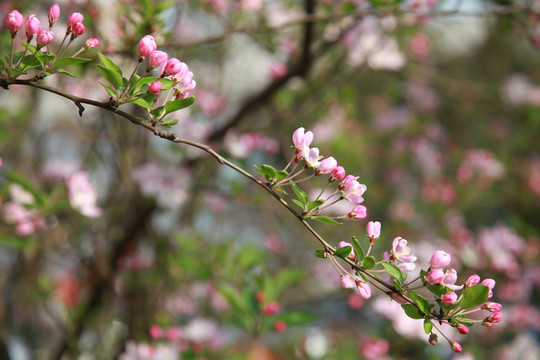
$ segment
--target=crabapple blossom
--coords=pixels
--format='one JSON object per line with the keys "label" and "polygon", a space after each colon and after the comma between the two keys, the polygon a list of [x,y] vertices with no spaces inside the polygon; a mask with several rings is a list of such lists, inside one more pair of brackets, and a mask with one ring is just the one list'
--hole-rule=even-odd
{"label": "crabapple blossom", "polygon": [[175,341],[179,339],[181,335],[181,331],[180,327],[176,326],[172,326],[166,330],[166,336],[167,340],[172,341],[170,342]]}
{"label": "crabapple blossom", "polygon": [[266,315],[270,315],[278,313],[280,310],[281,309],[279,303],[275,302],[277,301],[273,301],[263,306],[262,311],[263,314]]}
{"label": "crabapple blossom", "polygon": [[47,45],[51,43],[54,38],[55,34],[53,31],[45,30],[40,30],[37,35],[36,40],[38,47],[42,47]]}
{"label": "crabapple blossom", "polygon": [[429,337],[429,338],[428,342],[432,345],[436,345],[438,341],[438,335],[434,333],[431,333]]}
{"label": "crabapple blossom", "polygon": [[457,273],[455,269],[451,269],[446,271],[444,278],[442,282],[443,284],[453,290],[459,290],[463,288],[463,285],[459,286],[455,284],[457,280]]}
{"label": "crabapple blossom", "polygon": [[346,172],[345,174],[345,169],[341,166],[337,166],[332,170],[331,174],[330,181],[340,181],[344,179]]}
{"label": "crabapple blossom", "polygon": [[370,239],[370,242],[373,243],[374,241],[380,237],[381,227],[381,223],[377,221],[370,221],[367,225],[366,227],[367,233]]}
{"label": "crabapple blossom", "polygon": [[149,69],[157,68],[163,66],[164,66],[167,61],[168,57],[167,53],[163,52],[164,51],[155,50],[150,54],[149,59]]}
{"label": "crabapple blossom", "polygon": [[339,186],[339,190],[343,190],[348,184],[355,181],[359,179],[360,178],[352,175],[347,175],[340,184]]}
{"label": "crabapple blossom", "polygon": [[344,241],[340,241],[338,245],[338,248],[349,247],[350,247],[350,251],[347,255],[346,253],[346,257],[352,255],[354,256],[353,249],[353,248],[352,244]]}
{"label": "crabapple blossom", "polygon": [[167,61],[164,68],[164,75],[175,75],[181,71],[182,69],[182,62],[176,58],[171,58],[167,60]]}
{"label": "crabapple blossom", "polygon": [[341,285],[343,288],[350,289],[354,287],[355,283],[353,279],[349,276],[345,275],[342,275],[341,278]]}
{"label": "crabapple blossom", "polygon": [[480,282],[480,276],[475,274],[473,274],[468,278],[466,282],[465,287],[468,287],[476,285]]}
{"label": "crabapple blossom", "polygon": [[80,23],[75,23],[72,28],[72,37],[76,37],[81,35],[84,34],[85,30],[85,28],[81,21]]}
{"label": "crabapple blossom", "polygon": [[24,18],[22,14],[18,11],[16,10],[12,10],[6,17],[6,24],[11,33],[12,37],[13,38],[19,30],[21,30],[24,23]]}
{"label": "crabapple blossom", "polygon": [[470,329],[466,326],[462,324],[459,324],[457,327],[457,328],[459,332],[459,333],[464,335],[468,334],[469,330]]}
{"label": "crabapple blossom", "polygon": [[86,50],[87,49],[94,48],[98,46],[99,46],[100,43],[98,39],[96,38],[91,38],[87,40],[83,48]]}
{"label": "crabapple blossom", "polygon": [[371,290],[369,284],[360,280],[357,280],[356,283],[357,289],[361,297],[365,299],[369,299],[371,296]]}
{"label": "crabapple blossom", "polygon": [[364,219],[367,215],[367,211],[366,207],[362,205],[359,205],[355,207],[346,215],[350,218],[360,219]]}
{"label": "crabapple blossom", "polygon": [[317,169],[320,164],[319,159],[320,157],[318,148],[310,148],[306,146],[302,151],[302,154],[306,163],[305,167],[308,168],[312,167]]}
{"label": "crabapple blossom", "polygon": [[157,94],[161,91],[162,87],[162,83],[159,81],[157,80],[153,82],[149,85],[148,91],[152,93]]}
{"label": "crabapple blossom", "polygon": [[154,324],[155,325],[151,325],[149,331],[150,335],[154,340],[159,339],[163,337],[164,333],[163,329],[158,325]]}
{"label": "crabapple blossom", "polygon": [[318,169],[316,173],[317,175],[320,174],[328,174],[332,172],[336,167],[337,166],[337,162],[334,157],[329,157],[321,161]]}
{"label": "crabapple blossom", "polygon": [[97,195],[93,186],[88,179],[87,173],[83,171],[79,171],[70,176],[67,180],[69,200],[72,207],[79,211],[82,215],[89,217],[96,217],[101,216],[102,210],[96,206],[97,199]]}
{"label": "crabapple blossom", "polygon": [[498,323],[498,322],[502,321],[503,316],[501,312],[494,312],[484,319],[484,322]]}
{"label": "crabapple blossom", "polygon": [[456,341],[452,341],[450,344],[453,351],[457,353],[461,353],[462,351],[462,346],[458,343]]}
{"label": "crabapple blossom", "polygon": [[407,241],[401,237],[396,237],[393,241],[392,249],[389,253],[385,252],[383,256],[383,260],[396,263],[399,268],[404,271],[412,271],[415,267],[416,256],[412,255],[410,249],[407,245]]}
{"label": "crabapple blossom", "polygon": [[143,58],[144,58],[148,57],[152,52],[156,50],[157,46],[156,42],[153,36],[149,35],[145,35],[139,42],[138,45],[138,49],[140,60],[141,62]]}
{"label": "crabapple blossom", "polygon": [[41,24],[39,20],[35,14],[29,14],[26,20],[25,26],[27,38],[30,39],[36,34],[40,31]]}
{"label": "crabapple blossom", "polygon": [[277,63],[272,64],[270,68],[270,74],[272,78],[277,79],[281,78],[287,74],[288,68],[286,64],[281,62],[277,62]]}
{"label": "crabapple blossom", "polygon": [[82,23],[84,19],[84,17],[81,13],[77,12],[74,12],[69,16],[67,24],[68,24],[67,33],[71,32],[74,26],[79,23]]}
{"label": "crabapple blossom", "polygon": [[441,269],[436,269],[429,271],[426,276],[426,278],[427,282],[431,284],[436,285],[440,284],[444,280],[445,274],[443,270]]}
{"label": "crabapple blossom", "polygon": [[445,305],[449,305],[457,301],[458,297],[456,293],[452,292],[448,292],[441,296],[441,302]]}
{"label": "crabapple blossom", "polygon": [[348,182],[345,186],[343,190],[343,197],[347,199],[354,204],[360,205],[364,201],[363,194],[367,189],[367,188],[364,184],[360,184],[358,181],[354,180],[355,181]]}
{"label": "crabapple blossom", "polygon": [[490,289],[489,293],[488,298],[491,298],[493,295],[493,291],[492,291],[495,286],[495,280],[491,279],[488,278],[488,279],[483,280],[481,284],[488,287]]}
{"label": "crabapple blossom", "polygon": [[487,302],[483,304],[481,308],[487,310],[491,312],[500,312],[502,308],[502,306],[500,303],[492,302]]}
{"label": "crabapple blossom", "polygon": [[435,252],[432,256],[430,260],[430,265],[431,269],[440,269],[445,267],[449,265],[451,261],[451,255],[443,251],[440,250]]}
{"label": "crabapple blossom", "polygon": [[305,132],[305,130],[303,127],[299,127],[293,134],[293,143],[295,146],[295,153],[298,153],[297,154],[302,151],[305,147],[310,147],[308,146],[312,143],[313,137],[313,133],[310,131]]}
{"label": "crabapple blossom", "polygon": [[53,25],[58,19],[60,15],[60,8],[58,4],[56,3],[50,7],[48,11],[49,28],[50,27],[54,26]]}
{"label": "crabapple blossom", "polygon": [[284,332],[286,330],[287,326],[286,322],[282,320],[277,320],[274,325],[274,329],[278,332]]}

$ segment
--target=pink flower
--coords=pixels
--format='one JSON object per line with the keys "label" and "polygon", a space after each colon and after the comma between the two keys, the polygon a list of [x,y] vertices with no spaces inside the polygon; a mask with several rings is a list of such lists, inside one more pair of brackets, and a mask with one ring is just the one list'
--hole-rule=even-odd
{"label": "pink flower", "polygon": [[459,333],[464,335],[468,334],[469,330],[470,329],[466,326],[462,324],[459,324],[457,327],[457,328],[459,332]]}
{"label": "pink flower", "polygon": [[35,14],[31,14],[27,17],[26,22],[26,30],[27,38],[31,38],[40,31],[41,24],[38,18],[37,18]]}
{"label": "pink flower", "polygon": [[71,32],[71,31],[76,24],[81,23],[83,22],[84,18],[84,17],[81,13],[77,12],[75,12],[71,14],[68,19],[68,33]]}
{"label": "pink flower", "polygon": [[310,148],[306,146],[306,147],[303,148],[302,152],[302,156],[303,156],[306,163],[305,167],[308,168],[312,167],[317,169],[320,164],[319,159],[320,158],[319,153],[319,149],[315,147],[316,148]]}
{"label": "pink flower", "polygon": [[492,313],[487,317],[484,320],[484,322],[498,323],[498,322],[502,321],[503,316],[501,312],[496,312]]}
{"label": "pink flower", "polygon": [[340,181],[344,179],[345,175],[346,175],[345,170],[342,166],[336,166],[332,171],[330,181]]}
{"label": "pink flower", "polygon": [[357,280],[356,283],[357,289],[361,297],[365,299],[369,299],[371,296],[371,290],[368,283],[364,282],[360,280]]}
{"label": "pink flower", "polygon": [[166,336],[167,340],[171,341],[171,342],[175,341],[179,339],[181,334],[181,330],[180,327],[176,326],[171,326],[173,327],[168,328],[166,332]]}
{"label": "pink flower", "polygon": [[450,254],[449,254],[444,251],[439,250],[434,253],[431,258],[430,263],[430,267],[433,269],[440,269],[445,267],[449,265],[451,261],[451,257]]}
{"label": "pink flower", "polygon": [[69,199],[71,206],[81,213],[83,215],[89,217],[96,217],[101,216],[102,210],[96,206],[97,199],[97,195],[93,186],[88,179],[87,173],[83,171],[80,171],[75,173],[67,179],[68,191]]}
{"label": "pink flower", "polygon": [[364,219],[367,215],[367,211],[366,207],[362,205],[358,205],[351,210],[347,216],[350,218],[360,219]]}
{"label": "pink flower", "polygon": [[502,306],[500,303],[492,302],[485,302],[487,303],[483,304],[481,308],[487,310],[491,312],[500,312],[502,308]]}
{"label": "pink flower", "polygon": [[455,284],[457,280],[457,273],[455,269],[451,269],[446,271],[443,281],[443,284],[453,290],[459,290],[463,288],[463,285],[459,286]]}
{"label": "pink flower", "polygon": [[157,80],[153,82],[149,85],[148,91],[152,93],[157,94],[161,91],[162,87],[162,83],[159,81]]}
{"label": "pink flower", "polygon": [[[407,241],[401,237],[396,237],[393,241],[392,250],[389,252],[391,253],[385,252],[382,258],[386,261],[390,261],[399,262],[411,264],[413,265],[411,270],[414,269],[414,263],[417,258],[411,254],[411,249],[407,245]],[[397,266],[401,268],[399,263]],[[406,267],[410,267],[410,265],[406,265]]]}
{"label": "pink flower", "polygon": [[491,279],[488,278],[488,279],[483,280],[481,284],[485,286],[489,287],[489,290],[490,289],[488,298],[491,298],[493,295],[493,291],[492,291],[495,286],[496,283],[495,280]]}
{"label": "pink flower", "polygon": [[151,54],[152,52],[156,50],[157,46],[155,39],[150,35],[146,35],[139,41],[138,45],[138,49],[139,55],[141,58],[145,58]]}
{"label": "pink flower", "polygon": [[270,74],[272,78],[276,79],[281,78],[287,74],[288,69],[286,64],[281,62],[279,62],[271,65],[270,70]]}
{"label": "pink flower", "polygon": [[98,39],[96,38],[91,38],[87,40],[84,46],[84,49],[88,49],[98,47],[100,43]]}
{"label": "pink flower", "polygon": [[480,281],[480,276],[474,274],[470,276],[466,282],[465,287],[473,286],[478,284]]}
{"label": "pink flower", "polygon": [[300,127],[293,133],[293,137],[292,137],[294,145],[295,145],[295,152],[298,153],[302,151],[305,147],[309,147],[309,146],[312,142],[313,138],[313,134],[311,131],[303,132],[306,130],[302,127]]}
{"label": "pink flower", "polygon": [[366,227],[367,233],[370,239],[371,243],[372,243],[377,239],[380,237],[381,227],[381,223],[377,221],[373,222],[374,221],[370,221],[367,225]]}
{"label": "pink flower", "polygon": [[[176,58],[171,58],[166,62],[165,67],[165,75],[175,75],[181,71],[182,69],[182,62]],[[187,69],[187,65],[185,68]]]}
{"label": "pink flower", "polygon": [[390,348],[390,344],[387,340],[378,338],[369,338],[365,339],[361,339],[359,343],[359,352],[363,359],[370,360],[374,360],[385,359],[385,356],[388,352]]}
{"label": "pink flower", "polygon": [[452,341],[450,345],[451,345],[452,350],[457,353],[461,353],[462,351],[462,346],[458,343],[456,341]]}
{"label": "pink flower", "polygon": [[20,30],[21,30],[24,22],[24,18],[22,14],[18,11],[16,10],[12,10],[6,17],[6,24],[11,33],[12,37]]}
{"label": "pink flower", "polygon": [[452,292],[448,292],[441,296],[441,302],[445,305],[450,305],[455,302],[457,301],[458,297],[456,293]]}
{"label": "pink flower", "polygon": [[346,289],[350,289],[354,287],[355,283],[353,279],[351,279],[351,277],[346,275],[342,275],[341,278],[341,286]]}
{"label": "pink flower", "polygon": [[280,310],[280,304],[275,301],[273,301],[263,306],[262,311],[263,314],[266,315],[270,315],[278,313]]}
{"label": "pink flower", "polygon": [[438,341],[438,335],[434,333],[431,333],[428,341],[431,345],[436,345]]}
{"label": "pink flower", "polygon": [[51,43],[54,38],[55,35],[53,31],[44,30],[40,30],[37,35],[36,40],[38,47],[42,47],[47,45]]}
{"label": "pink flower", "polygon": [[168,56],[166,52],[156,50],[151,53],[149,57],[149,68],[151,69],[160,67],[164,65],[167,61]]}
{"label": "pink flower", "polygon": [[[364,200],[362,196],[367,189],[365,185],[359,183],[358,181],[354,180],[355,181],[348,182],[345,186],[343,190],[343,198],[347,199],[354,204],[361,204]],[[347,178],[341,183],[343,184]]]}
{"label": "pink flower", "polygon": [[56,3],[50,7],[48,12],[49,26],[52,27],[59,17],[60,13],[60,8],[58,4]]}
{"label": "pink flower", "polygon": [[274,325],[274,329],[278,332],[284,332],[286,330],[287,326],[286,322],[282,320],[277,320]]}
{"label": "pink flower", "polygon": [[81,35],[84,34],[85,30],[85,28],[81,21],[80,23],[75,23],[72,28],[72,37],[76,37]]}
{"label": "pink flower", "polygon": [[155,340],[162,338],[164,334],[163,333],[163,329],[158,325],[154,324],[153,326],[152,324],[149,330],[150,336]]}
{"label": "pink flower", "polygon": [[322,160],[316,173],[317,175],[320,174],[328,174],[332,172],[337,166],[337,162],[333,157],[329,157],[323,160]]}
{"label": "pink flower", "polygon": [[438,285],[443,281],[445,275],[442,269],[435,269],[430,271],[429,271],[426,277],[427,282],[431,284]]}
{"label": "pink flower", "polygon": [[354,181],[358,180],[359,177],[356,177],[352,175],[347,175],[340,184],[339,186],[339,190],[343,190],[348,184]]}

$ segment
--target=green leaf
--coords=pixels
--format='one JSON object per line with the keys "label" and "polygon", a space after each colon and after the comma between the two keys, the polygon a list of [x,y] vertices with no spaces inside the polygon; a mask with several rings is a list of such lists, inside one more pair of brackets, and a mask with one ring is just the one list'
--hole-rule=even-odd
{"label": "green leaf", "polygon": [[131,102],[144,108],[147,109],[147,110],[152,108],[155,99],[155,95],[153,94],[149,94],[145,96],[137,99]]}
{"label": "green leaf", "polygon": [[246,311],[247,307],[243,299],[232,286],[226,283],[222,283],[217,286],[218,290],[223,294],[230,304],[235,310],[242,313]]}
{"label": "green leaf", "polygon": [[[107,92],[111,97],[116,97],[116,91],[111,87],[98,81],[98,82]],[[57,71],[60,72],[61,69]]]}
{"label": "green leaf", "polygon": [[350,254],[352,249],[351,246],[345,246],[336,250],[333,254],[333,255],[344,259]]}
{"label": "green leaf", "polygon": [[315,252],[315,256],[321,258],[325,259],[325,251],[322,249],[317,249]]}
{"label": "green leaf", "polygon": [[160,106],[148,112],[158,118],[162,116],[164,110],[164,106]]}
{"label": "green leaf", "polygon": [[280,291],[286,288],[296,284],[304,277],[304,271],[297,269],[284,269],[275,277],[275,281],[277,285],[278,290]]}
{"label": "green leaf", "polygon": [[481,305],[487,301],[489,294],[489,287],[482,285],[475,285],[465,289],[462,294],[461,307],[463,309],[468,309],[476,307]]}
{"label": "green leaf", "polygon": [[432,332],[433,326],[432,322],[428,319],[425,319],[424,322],[424,330],[426,334],[430,334]]}
{"label": "green leaf", "polygon": [[334,225],[340,225],[342,224],[328,217],[322,216],[317,216],[315,217],[310,217],[311,219],[324,223]]}
{"label": "green leaf", "polygon": [[37,51],[37,48],[33,45],[27,43],[19,39],[18,38],[19,43],[24,47],[28,47],[28,51],[33,54]]}
{"label": "green leaf", "polygon": [[296,199],[292,199],[292,202],[296,205],[303,211],[305,210],[304,205],[305,204],[303,204],[299,201]]}
{"label": "green leaf", "polygon": [[376,262],[374,257],[372,256],[368,256],[364,258],[362,264],[365,269],[372,269],[375,265]]}
{"label": "green leaf", "polygon": [[417,304],[420,309],[425,315],[429,315],[430,314],[433,307],[423,296],[412,291],[408,292],[407,295],[417,302]]}
{"label": "green leaf", "polygon": [[33,55],[27,55],[22,59],[21,63],[22,67],[26,67],[26,71],[27,70],[34,68],[42,67],[42,65],[40,61]]}
{"label": "green leaf", "polygon": [[276,182],[279,182],[287,177],[290,174],[287,171],[281,170],[277,172],[276,177]]}
{"label": "green leaf", "polygon": [[166,114],[168,114],[185,108],[191,105],[195,102],[195,97],[191,96],[180,100],[170,101],[168,101],[165,105]]}
{"label": "green leaf", "polygon": [[134,88],[134,93],[136,93],[140,91],[143,87],[148,85],[157,80],[159,78],[155,77],[145,77],[140,79],[139,79]]}
{"label": "green leaf", "polygon": [[5,69],[6,65],[3,59],[0,56],[0,71],[3,71]]}
{"label": "green leaf", "polygon": [[280,320],[284,321],[287,325],[291,326],[295,326],[304,325],[312,321],[317,317],[313,315],[305,312],[297,311],[291,311],[279,316],[278,315],[278,320]]}
{"label": "green leaf", "polygon": [[305,205],[307,205],[309,201],[308,195],[301,189],[299,188],[297,184],[293,183],[290,184],[290,185],[296,195],[301,202]]}
{"label": "green leaf", "polygon": [[121,69],[115,63],[100,52],[98,52],[98,56],[102,64],[102,66],[118,74],[121,79],[123,77]]}
{"label": "green leaf", "polygon": [[324,203],[324,200],[314,200],[316,201],[312,201],[307,204],[307,211],[309,211],[320,206]]}
{"label": "green leaf", "polygon": [[58,60],[55,64],[55,68],[72,65],[85,63],[93,60],[87,58],[71,57],[66,57]]}
{"label": "green leaf", "polygon": [[55,72],[59,74],[62,74],[75,78],[77,77],[77,75],[67,71],[63,69],[57,69]]}
{"label": "green leaf", "polygon": [[42,66],[44,66],[48,64],[56,58],[56,56],[54,55],[43,54],[40,54],[36,55],[36,57]]}
{"label": "green leaf", "polygon": [[263,164],[261,166],[262,171],[265,172],[266,176],[264,177],[269,181],[273,181],[274,179],[277,175],[277,170],[273,167],[269,165]]}
{"label": "green leaf", "polygon": [[171,128],[172,126],[177,124],[178,123],[178,119],[166,119],[161,122],[161,125],[167,127],[167,128]]}
{"label": "green leaf", "polygon": [[428,290],[434,294],[435,296],[435,297],[439,298],[443,295],[448,292],[449,289],[446,286],[442,285],[433,285],[428,287]]}
{"label": "green leaf", "polygon": [[421,313],[419,309],[415,306],[411,304],[403,304],[401,306],[405,312],[407,316],[413,319],[422,319],[424,318],[424,314]]}
{"label": "green leaf", "polygon": [[401,283],[403,282],[403,275],[401,271],[396,265],[384,261],[383,260],[382,265],[386,271],[389,275],[397,280]]}
{"label": "green leaf", "polygon": [[110,69],[98,64],[97,68],[100,73],[116,90],[120,89],[123,83],[123,79],[121,75],[113,70]]}
{"label": "green leaf", "polygon": [[352,243],[356,257],[358,261],[362,261],[364,259],[365,255],[365,253],[361,245],[358,240],[355,236],[353,236],[352,241]]}
{"label": "green leaf", "polygon": [[21,75],[24,74],[26,74],[26,71],[22,71],[14,68],[9,68],[9,66],[6,70],[14,77],[16,78]]}
{"label": "green leaf", "polygon": [[164,90],[168,90],[174,87],[174,83],[172,80],[164,78],[160,78],[159,80],[162,84],[162,91]]}

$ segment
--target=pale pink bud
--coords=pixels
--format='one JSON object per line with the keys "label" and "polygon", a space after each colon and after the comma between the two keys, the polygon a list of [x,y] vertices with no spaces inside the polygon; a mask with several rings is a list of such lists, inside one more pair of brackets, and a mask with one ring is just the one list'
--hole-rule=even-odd
{"label": "pale pink bud", "polygon": [[377,221],[373,222],[374,221],[370,221],[367,225],[366,227],[367,233],[372,243],[377,239],[380,237],[381,227],[381,223]]}
{"label": "pale pink bud", "polygon": [[156,50],[151,53],[149,57],[149,68],[156,68],[160,67],[166,63],[167,61],[168,56],[166,52]]}
{"label": "pale pink bud", "polygon": [[278,313],[280,311],[280,307],[279,303],[273,301],[263,306],[262,311],[262,313],[266,315],[270,315]]}
{"label": "pale pink bud", "polygon": [[481,285],[487,286],[491,291],[494,288],[496,283],[495,280],[489,278],[482,281]]}
{"label": "pale pink bud", "polygon": [[431,345],[436,345],[438,341],[438,335],[434,333],[431,333],[428,341]]}
{"label": "pale pink bud", "polygon": [[139,41],[138,45],[138,49],[139,55],[141,58],[145,58],[151,54],[152,52],[156,50],[157,46],[155,39],[150,35],[146,35]]}
{"label": "pale pink bud", "polygon": [[436,269],[429,271],[426,277],[427,282],[431,284],[437,285],[441,283],[444,279],[445,275],[442,269]]}
{"label": "pale pink bud", "polygon": [[22,14],[18,11],[16,10],[12,10],[6,17],[6,24],[12,35],[13,36],[20,30],[21,30],[24,23],[24,18]]}
{"label": "pale pink bud", "polygon": [[332,172],[336,167],[337,165],[337,161],[332,157],[325,158],[327,159],[322,160],[316,173],[317,174],[328,174]]}
{"label": "pale pink bud", "polygon": [[366,207],[362,205],[359,205],[355,207],[346,215],[350,218],[360,219],[364,219],[367,215],[367,211]]}
{"label": "pale pink bud", "polygon": [[98,39],[96,38],[91,38],[87,40],[84,46],[84,49],[88,49],[98,47],[100,43]]}
{"label": "pale pink bud", "polygon": [[60,8],[58,4],[56,3],[50,7],[48,12],[49,26],[52,27],[52,25],[56,22],[59,17],[60,13]]}
{"label": "pale pink bud", "polygon": [[152,325],[151,326],[149,330],[150,336],[155,340],[159,339],[163,337],[163,329],[158,325],[154,325],[156,324]]}
{"label": "pale pink bud", "polygon": [[75,12],[71,14],[68,19],[68,32],[72,30],[74,26],[78,23],[82,23],[83,19],[84,21],[84,17],[81,13],[77,12]]}
{"label": "pale pink bud", "polygon": [[26,33],[29,38],[38,33],[40,29],[41,25],[40,21],[39,20],[36,16],[35,14],[31,14],[27,17],[26,22]]}
{"label": "pale pink bud", "polygon": [[179,73],[182,69],[182,62],[176,58],[171,58],[166,62],[165,67],[165,75],[175,75]]}
{"label": "pale pink bud", "polygon": [[51,43],[54,38],[55,35],[53,31],[44,30],[40,30],[37,35],[36,39],[38,47],[42,47],[47,45]]}
{"label": "pale pink bud", "polygon": [[457,279],[457,273],[455,269],[450,269],[445,272],[444,283],[446,285],[453,285],[456,283]]}
{"label": "pale pink bud", "polygon": [[448,292],[441,296],[441,302],[445,305],[449,305],[457,301],[458,297],[454,292]]}
{"label": "pale pink bud", "polygon": [[356,282],[357,289],[361,297],[365,299],[369,299],[371,296],[371,290],[368,283],[358,280]]}
{"label": "pale pink bud", "polygon": [[181,334],[181,330],[180,327],[176,326],[171,326],[173,327],[168,328],[166,332],[166,337],[169,341],[173,342],[179,339]]}
{"label": "pale pink bud", "polygon": [[305,132],[304,133],[305,129],[303,127],[299,127],[293,134],[293,137],[292,137],[296,152],[302,151],[303,147],[308,147],[312,142],[313,138],[313,134],[311,131]]}
{"label": "pale pink bud", "polygon": [[451,345],[452,350],[457,353],[461,353],[462,351],[462,346],[458,343],[454,341],[452,341],[450,345]]}
{"label": "pale pink bud", "polygon": [[500,303],[492,302],[485,302],[487,303],[483,304],[481,308],[487,310],[491,312],[500,312],[502,308],[502,306]]}
{"label": "pale pink bud", "polygon": [[440,269],[445,267],[449,265],[451,261],[451,257],[450,254],[449,254],[444,251],[439,250],[434,253],[431,258],[430,263],[430,267],[433,269]]}
{"label": "pale pink bud", "polygon": [[354,287],[355,283],[349,276],[343,275],[341,277],[341,284],[343,288],[350,289]]}
{"label": "pale pink bud", "polygon": [[486,322],[498,323],[498,322],[502,321],[503,316],[501,312],[496,312],[492,313],[487,317],[483,320]]}
{"label": "pale pink bud", "polygon": [[84,34],[85,30],[85,28],[81,21],[80,23],[75,23],[72,27],[72,32],[74,37]]}
{"label": "pale pink bud", "polygon": [[473,286],[478,284],[480,281],[480,276],[474,274],[470,276],[466,282],[465,287]]}
{"label": "pale pink bud", "polygon": [[459,324],[457,327],[457,328],[459,332],[459,333],[464,335],[468,334],[469,330],[470,329],[466,326],[462,324]]}
{"label": "pale pink bud", "polygon": [[345,169],[341,166],[336,166],[332,171],[330,180],[333,181],[339,181],[343,180],[346,174]]}
{"label": "pale pink bud", "polygon": [[356,181],[359,177],[356,177],[352,175],[347,175],[340,184],[339,187],[340,190],[343,190],[346,186],[352,182]]}
{"label": "pale pink bud", "polygon": [[149,87],[148,90],[148,91],[152,93],[157,94],[161,91],[162,87],[162,83],[161,82],[156,80],[157,81],[152,82]]}

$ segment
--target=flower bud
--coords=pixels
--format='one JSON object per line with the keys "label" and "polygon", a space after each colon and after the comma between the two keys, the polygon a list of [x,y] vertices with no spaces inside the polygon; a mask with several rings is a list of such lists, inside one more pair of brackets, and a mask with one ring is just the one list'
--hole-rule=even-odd
{"label": "flower bud", "polygon": [[36,39],[38,47],[42,47],[47,45],[51,43],[54,38],[55,35],[53,31],[44,30],[40,30],[37,35]]}
{"label": "flower bud", "polygon": [[145,58],[151,54],[152,52],[156,50],[157,46],[155,39],[150,35],[146,35],[139,41],[138,45],[138,49],[139,55],[141,58]]}
{"label": "flower bud", "polygon": [[345,187],[351,183],[355,182],[360,177],[356,177],[352,175],[347,175],[343,180],[339,186],[339,190],[341,190],[345,189]]}
{"label": "flower bud", "polygon": [[16,10],[12,10],[6,17],[6,24],[11,33],[12,37],[14,37],[17,32],[22,29],[23,24],[24,22],[24,18],[22,14],[18,11]]}
{"label": "flower bud", "polygon": [[60,8],[58,4],[56,3],[50,7],[48,13],[49,26],[52,27],[54,23],[58,20],[60,13]]}
{"label": "flower bud", "polygon": [[256,298],[257,302],[261,303],[262,302],[266,299],[266,294],[262,291],[260,291],[256,293]]}
{"label": "flower bud", "polygon": [[491,279],[485,279],[481,284],[488,287],[491,291],[495,286],[496,283],[495,280]]}
{"label": "flower bud", "polygon": [[35,14],[31,14],[27,17],[26,21],[26,25],[25,23],[27,37],[30,38],[32,37],[39,32],[41,25],[40,21],[39,20],[36,16]]}
{"label": "flower bud", "polygon": [[336,166],[332,171],[330,181],[340,181],[344,179],[345,175],[346,175],[345,170],[342,166]]}
{"label": "flower bud", "polygon": [[453,351],[457,353],[461,353],[462,352],[462,348],[460,344],[454,341],[453,340],[450,344]]}
{"label": "flower bud", "polygon": [[481,308],[485,310],[487,310],[491,312],[500,312],[502,308],[502,306],[500,303],[492,302],[485,302],[487,303],[483,304]]}
{"label": "flower bud", "polygon": [[494,326],[495,324],[492,322],[487,322],[485,321],[481,324],[484,326],[489,327],[489,328]]}
{"label": "flower bud", "polygon": [[84,17],[81,13],[77,12],[75,12],[71,14],[68,19],[68,33],[70,32],[77,23],[82,23],[84,19]]}
{"label": "flower bud", "polygon": [[84,46],[85,51],[87,49],[98,47],[100,43],[98,39],[96,38],[91,38],[87,40]]}
{"label": "flower bud", "polygon": [[266,315],[270,315],[278,313],[280,311],[280,307],[279,303],[273,301],[263,306],[262,311],[263,314]]}
{"label": "flower bud", "polygon": [[352,280],[350,276],[344,275],[342,275],[341,278],[341,283],[342,287],[346,289],[350,289],[354,287],[355,283],[354,280]]}
{"label": "flower bud", "polygon": [[157,81],[152,82],[149,87],[148,90],[150,93],[157,94],[161,91],[162,87],[162,83],[161,82],[156,80]]}
{"label": "flower bud", "polygon": [[495,313],[492,313],[487,317],[484,319],[484,322],[488,322],[497,323],[501,321],[503,317],[502,313],[498,312],[493,312]]}
{"label": "flower bud", "polygon": [[287,326],[287,324],[282,320],[277,320],[274,325],[274,329],[278,332],[282,332],[286,330]]}
{"label": "flower bud", "polygon": [[430,265],[431,269],[441,269],[449,265],[451,261],[451,255],[443,251],[440,250],[435,252],[432,256],[430,260]]}
{"label": "flower bud", "polygon": [[85,30],[85,28],[81,21],[78,23],[77,23],[72,26],[72,37],[76,37],[81,35],[84,34]]}
{"label": "flower bud", "polygon": [[160,67],[166,63],[167,61],[168,56],[166,52],[156,50],[151,53],[149,57],[149,68],[156,68]]}
{"label": "flower bud", "polygon": [[175,75],[179,73],[182,69],[182,62],[176,58],[171,58],[166,62],[165,67],[165,75]]}
{"label": "flower bud", "polygon": [[317,175],[320,174],[328,174],[332,172],[337,166],[337,162],[333,157],[329,157],[323,160],[322,160],[316,173]]}
{"label": "flower bud", "polygon": [[436,345],[438,341],[438,335],[434,333],[431,333],[429,337],[429,338],[428,342],[432,345]]}
{"label": "flower bud", "polygon": [[480,276],[479,276],[475,274],[473,275],[471,275],[466,282],[465,287],[468,287],[476,285],[480,282]]}
{"label": "flower bud", "polygon": [[370,221],[367,225],[366,227],[367,233],[370,239],[371,243],[372,243],[377,239],[380,237],[381,227],[381,223],[377,221]]}
{"label": "flower bud", "polygon": [[459,324],[457,327],[457,328],[459,332],[459,333],[464,335],[468,334],[469,330],[470,329],[466,326],[462,324]]}
{"label": "flower bud", "polygon": [[346,215],[350,218],[360,219],[364,219],[367,215],[367,209],[366,207],[362,205],[359,205],[355,207]]}
{"label": "flower bud", "polygon": [[435,269],[430,271],[429,271],[425,279],[429,282],[428,283],[436,285],[440,284],[443,280],[445,276],[445,275],[442,269]]}
{"label": "flower bud", "polygon": [[458,297],[454,292],[448,292],[441,296],[441,302],[445,305],[450,305],[455,302],[457,301]]}
{"label": "flower bud", "polygon": [[365,282],[358,280],[356,282],[357,289],[361,297],[365,299],[369,299],[371,296],[371,290],[369,284]]}

